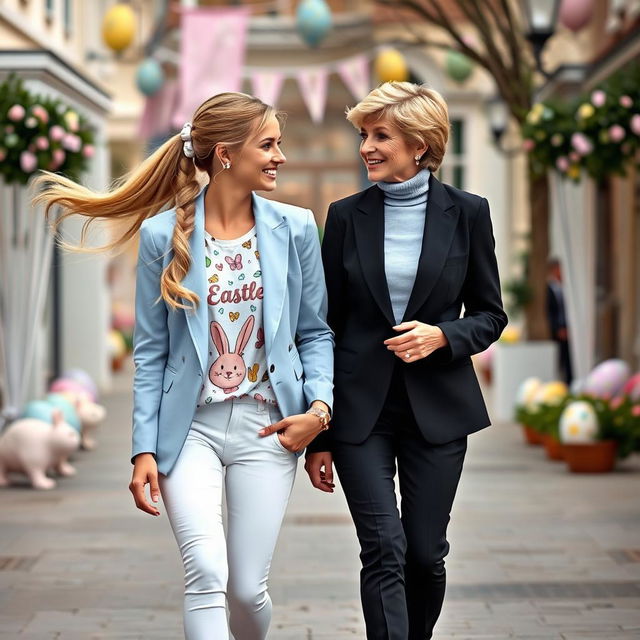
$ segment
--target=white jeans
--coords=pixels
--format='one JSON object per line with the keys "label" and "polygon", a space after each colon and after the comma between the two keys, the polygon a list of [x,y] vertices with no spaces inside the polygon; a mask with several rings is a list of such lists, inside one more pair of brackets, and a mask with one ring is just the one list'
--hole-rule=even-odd
{"label": "white jeans", "polygon": [[[185,572],[184,627],[186,640],[228,640],[230,630],[236,640],[265,640],[271,618],[271,601],[266,589],[272,556],[295,477],[297,458],[283,447],[277,434],[260,438],[258,430],[281,419],[279,409],[249,397],[204,406],[197,411],[184,446],[171,474],[159,478],[162,497],[183,561]],[[223,485],[226,493],[227,520],[226,535],[223,528],[222,505]],[[226,601],[229,605],[229,625],[227,625]]]}

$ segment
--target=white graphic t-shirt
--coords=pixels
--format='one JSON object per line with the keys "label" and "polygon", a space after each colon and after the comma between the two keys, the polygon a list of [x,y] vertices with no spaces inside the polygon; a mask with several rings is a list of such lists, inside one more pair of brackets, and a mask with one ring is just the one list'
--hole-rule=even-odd
{"label": "white graphic t-shirt", "polygon": [[209,357],[207,378],[202,388],[198,408],[204,405],[248,395],[257,399],[276,404],[276,399],[268,377],[263,326],[263,291],[256,231],[255,227],[242,237],[231,240],[217,240],[205,231],[205,257],[208,286],[207,300],[209,327]]}

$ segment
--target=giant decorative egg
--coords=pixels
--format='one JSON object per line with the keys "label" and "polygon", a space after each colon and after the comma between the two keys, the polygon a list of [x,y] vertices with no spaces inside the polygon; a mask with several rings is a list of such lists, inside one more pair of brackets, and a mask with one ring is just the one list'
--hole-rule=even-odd
{"label": "giant decorative egg", "polygon": [[324,0],[303,0],[298,6],[296,14],[296,24],[298,32],[305,42],[312,47],[317,47],[326,36],[332,27],[332,17],[330,9]]}
{"label": "giant decorative egg", "polygon": [[121,3],[117,3],[108,10],[104,17],[102,27],[102,34],[104,42],[112,49],[118,53],[128,47],[134,39],[136,28],[136,17],[133,9],[130,4]]}
{"label": "giant decorative egg", "polygon": [[375,60],[374,65],[375,72],[380,82],[405,81],[408,79],[409,75],[408,67],[404,57],[400,52],[392,48],[384,48],[378,54]]}
{"label": "giant decorative egg", "polygon": [[163,85],[165,77],[161,64],[153,58],[147,58],[139,65],[136,74],[136,83],[139,90],[146,96],[150,96],[156,93]]}
{"label": "giant decorative egg", "polygon": [[612,397],[619,394],[630,376],[630,368],[625,361],[618,359],[611,359],[603,362],[596,366],[588,376],[582,392],[602,397]]}
{"label": "giant decorative egg", "polygon": [[558,381],[554,381],[541,385],[536,391],[532,401],[534,405],[546,404],[549,405],[559,405],[568,393],[568,387],[564,382]]}
{"label": "giant decorative egg", "polygon": [[522,382],[518,388],[516,396],[516,406],[523,407],[521,406],[531,407],[536,393],[543,383],[538,377],[529,377]]}
{"label": "giant decorative egg", "polygon": [[580,444],[595,442],[599,429],[598,419],[595,411],[593,407],[589,402],[583,401],[570,402],[561,415],[559,424],[560,438],[563,443]]}
{"label": "giant decorative egg", "polygon": [[46,401],[53,407],[61,410],[63,414],[65,422],[66,422],[76,430],[79,432],[81,431],[81,423],[74,404],[64,395],[57,393],[49,393],[46,397]]}
{"label": "giant decorative egg", "polygon": [[640,372],[635,374],[630,378],[628,379],[623,388],[623,393],[630,396],[633,401],[640,400]]}

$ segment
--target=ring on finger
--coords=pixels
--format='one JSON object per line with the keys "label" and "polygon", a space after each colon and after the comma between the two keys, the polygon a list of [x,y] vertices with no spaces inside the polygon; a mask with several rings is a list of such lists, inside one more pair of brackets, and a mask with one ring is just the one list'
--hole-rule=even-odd
{"label": "ring on finger", "polygon": [[411,354],[408,350],[405,355],[405,358],[408,359],[411,357]]}

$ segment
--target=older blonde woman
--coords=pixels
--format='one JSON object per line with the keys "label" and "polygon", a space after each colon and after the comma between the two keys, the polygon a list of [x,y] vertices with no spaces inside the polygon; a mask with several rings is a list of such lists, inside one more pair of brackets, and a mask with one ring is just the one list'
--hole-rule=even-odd
{"label": "older blonde woman", "polygon": [[[333,461],[345,492],[361,546],[361,596],[368,640],[423,640],[430,638],[441,609],[445,591],[446,530],[467,447],[467,435],[489,425],[489,419],[470,357],[497,340],[507,321],[502,305],[489,208],[486,199],[440,183],[433,175],[443,160],[449,129],[447,106],[437,91],[410,83],[384,83],[346,114],[348,119],[361,132],[360,155],[375,186],[330,205],[322,250],[329,300],[328,321],[336,336],[333,429],[317,438],[308,449],[306,468],[315,487],[331,492]],[[398,467],[402,516],[398,512],[394,481]]]}

